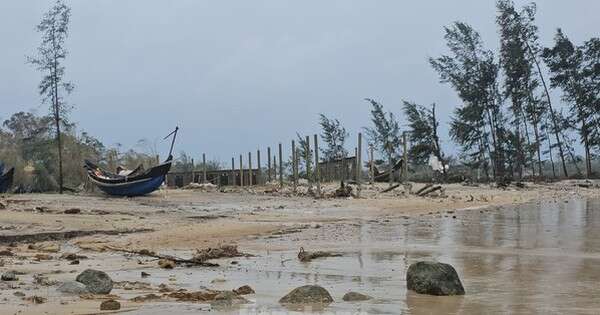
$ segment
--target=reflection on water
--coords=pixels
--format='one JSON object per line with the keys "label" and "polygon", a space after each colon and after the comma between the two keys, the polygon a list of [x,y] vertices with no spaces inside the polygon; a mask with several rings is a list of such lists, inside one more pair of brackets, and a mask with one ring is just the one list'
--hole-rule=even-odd
{"label": "reflection on water", "polygon": [[[244,259],[225,270],[208,270],[190,273],[186,280],[190,288],[196,288],[217,277],[226,277],[227,282],[215,285],[222,289],[231,289],[239,285],[250,284],[257,292],[253,304],[244,307],[243,312],[252,313],[258,310],[282,310],[276,301],[295,287],[306,284],[318,284],[329,290],[336,301],[325,311],[330,312],[409,314],[449,314],[470,313],[479,314],[502,313],[520,314],[541,313],[582,313],[596,314],[600,309],[600,202],[577,199],[568,202],[549,200],[518,206],[487,211],[471,210],[445,215],[433,215],[411,219],[395,219],[348,226],[336,232],[329,242],[318,237],[301,240],[294,236],[281,240],[268,241],[292,243],[292,247],[300,242],[313,248],[336,250],[345,252],[345,256],[316,260],[310,263],[300,263],[295,258],[296,252],[273,251],[259,257]],[[461,277],[467,293],[464,297],[435,297],[416,294],[406,290],[405,273],[411,263],[422,259],[442,261],[454,266]],[[360,304],[345,303],[341,299],[342,295],[351,290],[374,296],[375,300]]]}

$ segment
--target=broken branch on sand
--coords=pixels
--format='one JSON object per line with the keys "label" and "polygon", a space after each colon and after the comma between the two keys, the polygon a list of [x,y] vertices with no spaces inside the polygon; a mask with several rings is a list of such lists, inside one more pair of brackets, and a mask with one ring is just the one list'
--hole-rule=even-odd
{"label": "broken branch on sand", "polygon": [[115,251],[133,254],[171,261],[177,264],[182,264],[190,266],[213,267],[218,267],[219,264],[206,262],[209,260],[221,258],[242,257],[249,257],[253,255],[239,252],[236,245],[225,245],[215,248],[209,248],[198,250],[196,252],[191,259],[187,259],[169,255],[162,255],[146,249],[138,250],[131,250],[109,246],[108,249]]}

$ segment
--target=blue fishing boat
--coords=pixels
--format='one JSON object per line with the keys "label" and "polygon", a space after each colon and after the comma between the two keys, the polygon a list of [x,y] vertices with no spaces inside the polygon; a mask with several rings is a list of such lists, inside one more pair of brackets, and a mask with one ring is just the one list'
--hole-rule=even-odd
{"label": "blue fishing boat", "polygon": [[166,175],[169,171],[171,167],[173,158],[172,153],[173,147],[178,129],[177,127],[172,133],[168,135],[165,139],[173,135],[170,152],[166,161],[159,165],[145,171],[141,166],[126,175],[116,174],[103,170],[95,164],[85,159],[84,167],[87,171],[88,178],[101,190],[107,194],[117,196],[126,196],[130,197],[146,195],[158,189],[165,180]]}
{"label": "blue fishing boat", "polygon": [[3,193],[7,192],[12,185],[13,181],[14,173],[14,168],[10,168],[9,170],[4,173],[3,172],[3,167],[4,166],[0,165],[0,193]]}

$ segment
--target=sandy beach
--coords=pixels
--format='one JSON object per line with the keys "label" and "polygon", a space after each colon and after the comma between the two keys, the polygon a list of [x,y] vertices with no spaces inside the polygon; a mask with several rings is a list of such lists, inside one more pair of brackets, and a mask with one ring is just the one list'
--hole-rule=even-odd
{"label": "sandy beach", "polygon": [[[600,248],[594,245],[598,237],[569,229],[569,218],[580,209],[590,212],[600,192],[595,183],[581,187],[575,180],[550,184],[527,183],[525,188],[510,187],[504,190],[486,186],[444,185],[443,193],[421,198],[401,188],[382,195],[385,184],[363,186],[360,198],[316,198],[272,191],[271,187],[255,187],[251,190],[231,189],[224,192],[201,190],[164,190],[140,198],[114,198],[99,194],[73,195],[43,194],[6,195],[0,199],[0,244],[2,272],[16,271],[17,281],[0,281],[2,314],[91,314],[100,312],[99,305],[103,300],[116,299],[122,306],[119,312],[161,314],[168,312],[182,313],[213,310],[222,313],[293,311],[276,302],[295,287],[305,284],[319,284],[330,291],[335,302],[321,312],[378,313],[436,313],[443,310],[458,313],[481,310],[518,313],[538,308],[539,304],[514,301],[528,294],[514,295],[516,288],[512,280],[500,277],[499,272],[513,274],[546,268],[535,264],[520,265],[525,260],[544,258],[557,264],[556,258],[595,261],[600,260]],[[406,291],[405,272],[408,264],[421,258],[452,263],[462,277],[467,293],[465,297],[426,297]],[[56,291],[62,281],[74,280],[79,273],[90,268],[106,272],[116,284],[109,295],[69,295]],[[244,257],[211,258],[211,266],[189,266],[177,263],[174,269],[160,268],[157,258],[137,253],[145,251],[189,259],[197,250],[235,244]],[[233,290],[246,284],[256,292],[245,296],[248,302],[230,307],[220,307],[205,301],[168,296],[174,291],[188,292]],[[329,251],[340,255],[301,262],[296,258],[301,247],[308,251]],[[345,291],[362,292],[376,298],[363,303],[350,303],[340,300]],[[579,296],[575,294],[562,299],[564,303],[549,303],[550,310],[561,312],[572,310],[568,302],[576,303]],[[585,312],[599,306],[592,300],[574,307]],[[547,279],[529,281],[529,294],[537,294],[534,287]],[[566,220],[552,221],[555,211],[565,212]],[[502,257],[522,261],[497,265]],[[537,223],[526,223],[532,212]],[[489,301],[481,300],[478,295],[491,295]],[[435,308],[424,306],[437,298]],[[76,254],[77,265],[66,254]],[[505,286],[492,282],[499,276]],[[418,189],[423,184],[413,184],[412,191]],[[566,271],[571,262],[561,267]]]}

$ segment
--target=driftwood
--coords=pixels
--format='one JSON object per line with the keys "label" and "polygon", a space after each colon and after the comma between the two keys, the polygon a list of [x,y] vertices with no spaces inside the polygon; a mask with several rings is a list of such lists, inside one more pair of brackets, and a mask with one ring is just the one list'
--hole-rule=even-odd
{"label": "driftwood", "polygon": [[314,259],[320,258],[331,257],[338,257],[342,256],[341,254],[329,252],[322,251],[310,252],[305,251],[303,247],[301,247],[299,252],[298,255],[298,259],[302,262],[308,262]]}
{"label": "driftwood", "polygon": [[402,184],[396,184],[392,186],[383,190],[383,191],[380,192],[382,193],[386,193],[395,189],[399,187]]}
{"label": "driftwood", "polygon": [[438,186],[440,185],[436,186],[435,186],[423,191],[420,193],[418,193],[418,196],[423,197],[424,197],[431,193],[442,189],[442,186]]}
{"label": "driftwood", "polygon": [[164,260],[171,261],[177,264],[182,264],[191,266],[212,267],[218,267],[220,264],[210,263],[206,260],[228,257],[240,257],[244,256],[247,257],[251,255],[242,253],[237,250],[237,246],[230,245],[227,245],[216,248],[211,248],[198,250],[190,260],[169,255],[162,255],[146,249],[138,250],[131,250],[113,247],[108,247],[110,250],[127,253],[156,258],[160,260]]}
{"label": "driftwood", "polygon": [[416,193],[416,195],[420,195],[422,192],[428,189],[434,185],[430,184],[426,184],[425,186],[419,189]]}

